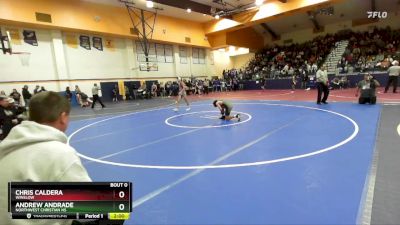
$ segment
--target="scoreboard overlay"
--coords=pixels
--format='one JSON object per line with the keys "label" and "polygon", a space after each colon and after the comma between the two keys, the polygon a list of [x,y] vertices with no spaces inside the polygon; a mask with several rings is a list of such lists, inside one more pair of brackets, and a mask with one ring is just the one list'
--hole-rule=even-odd
{"label": "scoreboard overlay", "polygon": [[8,211],[13,219],[81,219],[114,220],[124,220],[129,219],[130,212],[132,211],[132,182],[9,182],[8,185],[9,194],[8,199]]}

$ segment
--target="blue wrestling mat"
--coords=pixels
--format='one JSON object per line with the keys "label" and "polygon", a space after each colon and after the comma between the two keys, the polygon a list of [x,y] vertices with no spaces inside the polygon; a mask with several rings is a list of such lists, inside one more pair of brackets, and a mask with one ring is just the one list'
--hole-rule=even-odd
{"label": "blue wrestling mat", "polygon": [[198,102],[192,105],[192,110],[187,112],[182,107],[178,113],[169,108],[156,109],[122,115],[105,117],[71,122],[69,130],[70,143],[81,155],[83,163],[94,181],[130,181],[134,183],[133,210],[130,220],[124,224],[332,224],[353,224],[357,223],[363,202],[363,195],[373,154],[377,126],[381,105],[368,106],[349,103],[332,103],[328,105],[317,105],[313,103],[270,101],[233,101],[233,114],[240,113],[241,121],[223,121],[218,119],[220,115],[210,102]]}

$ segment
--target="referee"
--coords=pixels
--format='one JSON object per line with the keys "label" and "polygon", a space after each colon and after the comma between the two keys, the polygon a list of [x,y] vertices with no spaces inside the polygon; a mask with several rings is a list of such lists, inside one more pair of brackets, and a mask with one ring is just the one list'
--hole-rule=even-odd
{"label": "referee", "polygon": [[100,89],[97,85],[96,82],[92,88],[92,92],[93,100],[91,108],[93,109],[96,102],[96,101],[100,101],[99,102],[101,105],[103,109],[105,106],[102,102],[99,96],[99,93]]}
{"label": "referee", "polygon": [[[318,70],[316,74],[317,86],[318,91],[317,104],[321,104],[321,102],[324,104],[328,104],[326,101],[328,97],[329,93],[328,84],[328,77],[326,67],[325,65],[321,65],[323,66]],[[322,94],[323,91],[324,95],[322,99],[321,100]]]}
{"label": "referee", "polygon": [[387,92],[390,86],[390,84],[393,84],[393,93],[397,93],[396,88],[397,90],[398,81],[398,77],[400,72],[400,68],[399,63],[400,62],[396,61],[392,64],[394,65],[390,67],[387,72],[388,72],[389,76],[388,81],[386,85],[384,93],[388,93]]}

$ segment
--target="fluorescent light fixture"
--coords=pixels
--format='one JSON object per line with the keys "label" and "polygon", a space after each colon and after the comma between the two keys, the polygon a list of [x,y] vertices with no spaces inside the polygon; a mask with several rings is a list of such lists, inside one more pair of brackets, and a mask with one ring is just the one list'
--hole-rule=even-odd
{"label": "fluorescent light fixture", "polygon": [[225,48],[221,48],[217,50],[220,52],[225,52]]}
{"label": "fluorescent light fixture", "polygon": [[240,47],[238,48],[234,46],[230,46],[229,49],[228,55],[230,56],[234,56],[241,55],[249,53],[249,49],[247,48]]}
{"label": "fluorescent light fixture", "polygon": [[256,0],[255,3],[256,6],[261,6],[263,4],[264,0]]}
{"label": "fluorescent light fixture", "polygon": [[154,6],[154,5],[153,1],[149,0],[147,0],[146,3],[146,7],[149,8],[153,8]]}
{"label": "fluorescent light fixture", "polygon": [[188,7],[186,11],[188,12],[186,13],[191,13],[191,9],[189,8]]}
{"label": "fluorescent light fixture", "polygon": [[219,19],[221,17],[218,15],[219,14],[215,15],[215,19]]}

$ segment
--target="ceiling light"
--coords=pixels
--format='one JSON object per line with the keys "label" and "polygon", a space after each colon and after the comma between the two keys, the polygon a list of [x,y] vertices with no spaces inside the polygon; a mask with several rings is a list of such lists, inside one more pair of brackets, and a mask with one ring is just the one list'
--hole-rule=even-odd
{"label": "ceiling light", "polygon": [[206,16],[206,14],[203,14],[203,16]]}
{"label": "ceiling light", "polygon": [[188,12],[186,13],[191,13],[191,9],[189,8],[188,7],[186,11]]}
{"label": "ceiling light", "polygon": [[147,0],[146,3],[146,7],[149,8],[153,8],[154,6],[154,5],[153,1]]}
{"label": "ceiling light", "polygon": [[225,52],[225,48],[221,48],[217,50],[220,52]]}
{"label": "ceiling light", "polygon": [[219,14],[215,15],[215,19],[219,19],[221,17],[218,15]]}
{"label": "ceiling light", "polygon": [[256,6],[261,6],[262,5],[264,0],[256,0],[255,3]]}

